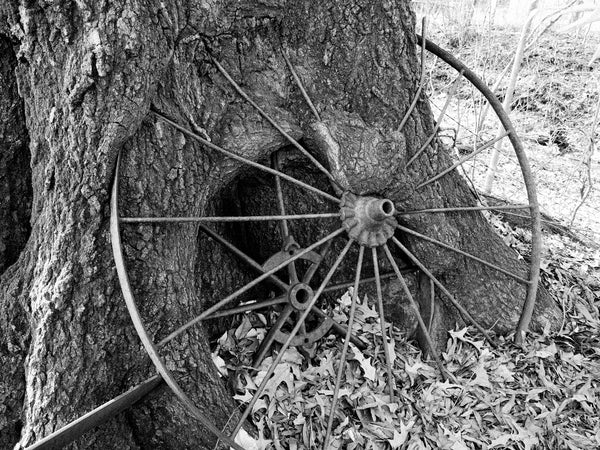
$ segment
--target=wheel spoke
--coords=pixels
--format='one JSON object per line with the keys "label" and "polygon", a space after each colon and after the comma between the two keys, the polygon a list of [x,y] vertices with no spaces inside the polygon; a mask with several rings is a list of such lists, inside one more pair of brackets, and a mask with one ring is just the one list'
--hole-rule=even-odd
{"label": "wheel spoke", "polygon": [[[281,185],[281,180],[279,176],[275,176],[275,182],[277,199],[280,215],[285,216],[286,214],[283,193]],[[280,223],[281,227],[282,241],[282,246],[285,246],[290,239],[290,234],[287,220],[282,220]],[[293,262],[288,265],[288,271],[290,283],[295,285],[298,281],[296,266],[295,262]],[[279,153],[277,152],[271,156],[273,168],[279,172],[281,172],[281,168],[279,162]]]}
{"label": "wheel spoke", "polygon": [[317,120],[317,121],[321,122],[321,118],[318,112],[305,89],[302,82],[296,72],[287,55],[282,48],[282,53],[285,61],[289,69],[305,100]]}
{"label": "wheel spoke", "polygon": [[[260,273],[264,274],[265,272],[261,265],[241,250],[225,239],[217,233],[204,225],[200,224],[199,227],[203,232],[228,249],[245,262]],[[274,274],[268,278],[280,287],[285,290],[289,289],[289,285],[281,280],[281,279]]]}
{"label": "wheel spoke", "polygon": [[397,212],[396,215],[402,216],[406,215],[410,215],[432,213],[460,212],[475,211],[492,210],[490,211],[499,210],[526,209],[530,209],[532,205],[516,205],[514,206],[484,206],[462,207],[440,208],[434,208],[410,211],[405,211]]}
{"label": "wheel spoke", "polygon": [[416,187],[417,190],[439,179],[456,168],[457,167],[467,161],[471,159],[486,149],[492,146],[499,141],[509,135],[509,132],[506,132],[487,142],[480,147],[469,154],[461,158],[455,163],[450,167],[441,172],[430,179],[422,183]]}
{"label": "wheel spoke", "polygon": [[[331,329],[339,336],[342,337],[346,336],[348,331],[348,327],[344,325],[337,322],[324,311],[314,305],[311,311],[312,312],[324,318],[330,318],[332,321]],[[352,335],[351,337],[351,341],[355,346],[361,350],[367,349],[367,345],[356,336]],[[322,292],[325,293],[326,289]]]}
{"label": "wheel spoke", "polygon": [[413,156],[406,164],[406,168],[407,167],[412,164],[421,153],[428,147],[431,142],[435,137],[440,126],[447,109],[451,101],[455,94],[458,87],[458,83],[462,77],[464,71],[461,71],[454,81],[451,87],[444,105],[431,134],[422,146]]}
{"label": "wheel spoke", "polygon": [[411,305],[415,312],[419,326],[421,329],[424,336],[431,351],[431,354],[444,380],[448,379],[449,377],[453,378],[451,374],[446,371],[438,356],[435,346],[421,315],[419,308],[410,291],[386,243],[383,247],[387,257],[395,272],[401,284],[402,288],[409,300]]}
{"label": "wheel spoke", "polygon": [[381,327],[381,333],[387,372],[390,401],[393,402],[394,396],[394,379],[392,369],[392,359],[390,353],[390,349],[387,341],[388,337],[386,331],[384,314],[381,281],[379,271],[379,266],[377,253],[377,249],[373,246],[372,251],[372,255],[376,286],[378,310]]}
{"label": "wheel spoke", "polygon": [[[329,292],[337,290],[346,289],[354,284],[351,280],[348,282],[340,283],[335,285],[329,286],[326,288],[324,292]],[[369,283],[376,281],[376,277],[365,278],[360,280],[360,285],[364,284]],[[393,278],[395,275],[395,273],[392,272],[380,275],[380,279],[384,280],[385,279]],[[415,269],[400,269],[404,272],[413,272]]]}
{"label": "wheel spoke", "polygon": [[422,22],[422,41],[423,45],[421,47],[421,66],[420,77],[418,87],[413,100],[398,127],[398,131],[401,131],[408,120],[418,101],[425,84],[425,47],[426,23],[426,19],[427,18],[423,17]]}
{"label": "wheel spoke", "polygon": [[164,121],[168,123],[183,133],[193,138],[203,144],[204,146],[217,151],[231,158],[239,161],[263,171],[276,175],[279,175],[280,177],[298,185],[323,197],[335,203],[339,203],[339,199],[336,197],[310,185],[281,172],[279,172],[267,166],[255,162],[251,160],[236,154],[216,145],[193,132],[178,124],[161,113],[151,108],[151,112]]}
{"label": "wheel spoke", "polygon": [[[458,125],[459,129],[461,128],[469,133],[473,136],[477,138],[479,135],[474,131],[459,122],[459,120],[448,114],[444,115],[446,117]],[[437,110],[440,111],[442,110],[437,104],[430,100],[430,104]]]}
{"label": "wheel spoke", "polygon": [[364,255],[364,246],[360,246],[353,292],[348,322],[348,330],[345,338],[338,369],[331,407],[328,421],[327,430],[325,435],[323,449],[328,449],[331,432],[340,388],[346,361],[346,357],[349,347],[352,327],[353,325],[358,295],[358,290]]}
{"label": "wheel spoke", "polygon": [[286,296],[280,296],[278,297],[258,302],[246,303],[234,308],[218,311],[204,318],[203,320],[208,320],[251,311],[261,309],[272,306],[288,302]]}
{"label": "wheel spoke", "polygon": [[434,280],[429,279],[430,305],[429,304],[430,310],[429,319],[427,328],[430,333],[432,328],[433,324],[435,309],[435,285],[433,281]]}
{"label": "wheel spoke", "polygon": [[253,367],[256,369],[258,368],[266,356],[272,345],[275,341],[277,333],[282,327],[286,322],[294,310],[291,305],[287,305],[280,314],[275,323],[270,329],[260,345],[259,349],[255,355],[253,363]]}
{"label": "wheel spoke", "polygon": [[199,322],[239,296],[285,267],[291,262],[296,260],[345,231],[345,228],[340,228],[315,243],[292,256],[284,262],[263,274],[220,301],[170,334],[161,341],[159,345],[165,344],[192,326]]}
{"label": "wheel spoke", "polygon": [[241,222],[264,221],[283,221],[309,219],[318,219],[335,218],[339,217],[339,213],[318,213],[306,214],[284,215],[243,216],[226,216],[190,217],[123,217],[119,219],[120,223],[132,223],[136,224],[143,223],[185,223],[208,222]]}
{"label": "wheel spoke", "polygon": [[[284,218],[286,214],[280,177],[276,174],[275,179],[276,192],[279,209],[280,216]],[[283,218],[280,224],[282,235],[282,240],[284,243],[289,234],[289,229],[287,219]],[[279,172],[282,170],[279,163],[279,155],[277,152],[272,155],[272,162],[273,168]]]}
{"label": "wheel spoke", "polygon": [[312,155],[300,144],[271,118],[264,110],[249,97],[233,79],[219,62],[215,58],[211,56],[211,58],[216,67],[242,98],[255,108],[260,115],[266,120],[276,129],[295,147],[303,154],[323,173],[329,178],[334,185],[341,189],[338,182],[328,170]]}
{"label": "wheel spoke", "polygon": [[325,258],[331,250],[332,241],[328,241],[324,246],[320,254],[319,261],[310,265],[310,266],[304,275],[302,282],[308,285],[312,279],[314,275]]}
{"label": "wheel spoke", "polygon": [[449,245],[437,240],[424,235],[401,225],[397,224],[396,228],[406,233],[414,236],[442,247],[485,265],[498,271],[524,284],[528,284],[531,282],[499,266],[489,262]]}
{"label": "wheel spoke", "polygon": [[[299,332],[301,336],[306,336],[306,326],[305,322],[302,322],[300,328]],[[301,313],[297,313],[296,315],[297,321],[301,315]]]}
{"label": "wheel spoke", "polygon": [[306,309],[290,333],[287,340],[282,346],[277,356],[269,368],[262,382],[241,416],[233,432],[234,438],[242,427],[244,422],[250,414],[254,406],[264,391],[269,379],[273,374],[277,366],[281,361],[285,353],[291,342],[298,332],[302,324],[305,320],[326,286],[344,258],[353,242],[352,240],[349,240],[329,271]]}
{"label": "wheel spoke", "polygon": [[470,314],[463,306],[458,303],[454,297],[432,273],[422,264],[418,258],[413,254],[396,238],[392,236],[392,240],[398,247],[415,265],[419,267],[421,271],[425,273],[446,296],[460,313],[467,320],[480,331],[492,346],[496,349],[497,344],[491,339],[487,332]]}

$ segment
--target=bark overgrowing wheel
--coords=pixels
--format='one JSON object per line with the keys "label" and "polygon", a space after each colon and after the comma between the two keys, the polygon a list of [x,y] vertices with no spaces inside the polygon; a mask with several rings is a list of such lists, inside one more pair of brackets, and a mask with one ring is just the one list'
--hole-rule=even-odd
{"label": "bark overgrowing wheel", "polygon": [[[218,61],[212,61],[220,73],[238,93],[257,109],[261,115],[282,133],[296,149],[316,167],[331,182],[331,189],[327,191],[290,176],[282,167],[278,153],[273,153],[270,166],[237,155],[234,149],[224,149],[153,109],[155,120],[169,124],[185,135],[199,141],[207,151],[240,161],[270,175],[276,193],[277,215],[249,216],[163,217],[121,217],[119,213],[119,159],[117,166],[111,201],[111,232],[114,256],[121,286],[132,320],[145,348],[163,379],[197,419],[221,440],[237,450],[241,448],[234,440],[289,346],[311,345],[327,334],[334,333],[344,339],[332,407],[335,409],[349,343],[361,344],[351,333],[357,299],[362,283],[375,283],[380,318],[383,325],[382,278],[396,277],[417,313],[419,327],[433,350],[433,344],[403,275],[405,268],[397,262],[400,254],[431,280],[438,293],[444,296],[459,310],[462,317],[489,338],[486,332],[423,263],[399,239],[404,233],[425,240],[506,275],[524,284],[527,293],[516,336],[520,341],[530,320],[538,282],[540,244],[539,211],[534,185],[520,140],[498,101],[479,79],[453,56],[431,43],[419,37],[423,47],[460,73],[455,83],[466,80],[484,96],[495,113],[504,130],[498,137],[479,145],[477,141],[486,133],[482,128],[474,133],[473,150],[416,187],[417,191],[439,179],[473,158],[502,138],[508,137],[521,169],[528,200],[524,206],[463,206],[411,211],[401,210],[389,199],[374,195],[360,195],[347,191],[335,176],[312,155],[274,122],[242,90]],[[120,227],[162,223],[183,225],[192,223],[251,267],[259,275],[250,282],[218,301],[158,342],[153,341],[138,310],[127,272],[121,242]],[[255,368],[273,348],[278,351],[262,383],[233,428],[227,434],[217,428],[194,404],[181,388],[176,376],[167,366],[161,352],[168,352],[168,346],[192,327],[204,321],[265,308],[275,309],[277,316],[254,358]],[[532,245],[528,279],[453,246],[426,236],[404,224],[406,217],[422,214],[479,214],[483,210],[524,208],[530,212]],[[276,221],[279,229],[278,235],[267,238],[279,241],[279,250],[264,261],[257,261],[215,231],[209,224],[215,223]],[[308,214],[290,214],[281,183],[292,183],[328,201],[329,208]],[[336,323],[318,303],[325,293],[346,288],[350,284],[354,287],[348,325]],[[339,220],[339,228],[314,242],[296,242],[289,223],[306,220],[332,220]],[[358,248],[354,279],[348,283],[331,283],[332,277],[353,246]],[[315,129],[325,145],[335,145],[286,55],[281,53],[316,118]],[[433,133],[410,158],[406,165],[417,164],[420,157],[440,143],[437,134],[452,94],[448,98]],[[241,295],[266,282],[278,292],[274,297],[260,299],[250,303],[238,304]],[[401,123],[401,129],[410,116],[423,91],[426,77],[422,77],[415,93],[414,100]],[[324,267],[323,263],[333,248],[334,240],[344,240],[344,245],[331,265]],[[394,396],[390,357],[386,347],[389,395]],[[372,260],[373,274],[366,277],[361,273],[365,258]],[[327,448],[331,433],[334,414],[330,414],[323,448]],[[443,376],[447,375],[434,350],[433,355]],[[392,269],[389,273],[379,273],[382,264]]]}

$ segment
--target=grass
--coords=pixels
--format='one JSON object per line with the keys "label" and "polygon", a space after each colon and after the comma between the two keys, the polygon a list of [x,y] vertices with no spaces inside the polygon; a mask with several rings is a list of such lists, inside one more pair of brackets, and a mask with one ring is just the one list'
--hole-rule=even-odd
{"label": "grass", "polygon": [[[550,32],[542,37],[536,47],[526,55],[516,88],[511,118],[524,143],[537,185],[541,210],[563,224],[570,225],[583,191],[591,184],[591,194],[577,211],[571,228],[595,242],[600,239],[600,190],[597,186],[600,181],[600,153],[590,146],[591,138],[595,143],[599,135],[594,126],[594,117],[598,107],[599,83],[595,67],[589,67],[587,63],[598,41],[598,37],[575,38]],[[448,48],[492,86],[510,60],[519,32],[502,29],[493,29],[483,34],[471,33],[460,41],[460,46],[451,48],[458,43],[452,37],[439,33],[432,33],[431,39]],[[505,150],[493,194],[517,202],[526,199],[519,174],[520,169],[511,151]],[[457,129],[457,120],[465,127],[477,127],[465,118],[468,108],[475,110],[480,106],[471,104],[478,98],[465,87],[451,107],[443,124],[446,129]],[[444,96],[443,88],[452,71],[430,60],[429,65],[432,72],[430,91],[433,112],[437,115]],[[482,184],[481,175],[487,167],[487,151],[467,169],[478,188]],[[495,128],[488,114],[486,139],[492,136]],[[498,96],[502,99],[506,81],[499,85]]]}

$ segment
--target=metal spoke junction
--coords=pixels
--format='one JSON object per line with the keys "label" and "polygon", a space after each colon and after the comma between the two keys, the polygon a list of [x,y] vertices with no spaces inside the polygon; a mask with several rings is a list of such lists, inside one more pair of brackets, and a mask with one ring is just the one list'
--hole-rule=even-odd
{"label": "metal spoke junction", "polygon": [[326,286],[348,252],[353,241],[349,239],[346,245],[330,269],[310,302],[308,307],[299,318],[297,323],[290,333],[288,338],[281,347],[277,356],[272,363],[258,388],[256,392],[246,407],[233,432],[235,437],[242,427],[245,421],[251,413],[252,409],[258,400],[262,395],[270,378],[281,361],[285,353],[285,351],[290,345],[292,340],[300,330],[302,324],[308,316],[311,307],[314,306]]}
{"label": "metal spoke junction", "polygon": [[201,314],[180,327],[162,340],[158,345],[164,345],[179,335],[192,326],[205,319],[206,317],[219,310],[225,305],[229,303],[250,289],[280,270],[286,268],[290,263],[299,259],[311,251],[315,249],[327,241],[341,234],[345,229],[340,228],[305,249],[300,251],[274,268],[266,272],[262,275],[248,283],[217,303],[210,307]]}

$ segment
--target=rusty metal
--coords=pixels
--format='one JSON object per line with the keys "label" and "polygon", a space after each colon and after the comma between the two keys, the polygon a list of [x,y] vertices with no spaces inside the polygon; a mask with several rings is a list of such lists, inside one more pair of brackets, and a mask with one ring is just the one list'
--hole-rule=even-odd
{"label": "rusty metal", "polygon": [[351,331],[353,326],[357,300],[358,296],[358,290],[364,255],[365,246],[361,245],[359,250],[359,254],[356,269],[356,273],[352,295],[351,304],[348,321],[348,331],[345,337],[337,373],[328,422],[323,446],[324,450],[329,448],[329,441],[332,429],[333,421],[337,404],[341,382],[345,368],[346,358],[350,342]]}
{"label": "rusty metal", "polygon": [[387,199],[380,199],[373,197],[358,196],[349,192],[343,194],[340,204],[340,215],[344,228],[348,231],[348,235],[360,244],[369,247],[373,247],[381,245],[387,241],[393,234],[397,222],[394,216],[395,208],[392,202]]}
{"label": "rusty metal", "polygon": [[398,127],[398,132],[400,132],[403,128],[415,108],[425,84],[425,47],[426,25],[426,19],[427,18],[423,17],[422,22],[422,35],[421,60],[420,77],[417,90],[413,99],[410,105]]}
{"label": "rusty metal", "polygon": [[382,342],[386,364],[386,369],[388,381],[388,387],[390,398],[390,402],[394,402],[394,380],[392,368],[392,360],[388,343],[388,337],[386,331],[383,303],[383,299],[381,283],[381,279],[379,271],[379,266],[377,250],[376,248],[372,248],[372,260],[374,269],[376,288],[378,312],[380,321]]}
{"label": "rusty metal", "polygon": [[[365,345],[352,334],[353,309],[356,305],[358,286],[368,282],[376,281],[379,312],[382,328],[390,392],[393,398],[393,376],[385,333],[381,286],[381,280],[396,275],[415,310],[416,304],[401,274],[404,269],[398,267],[386,243],[390,238],[452,303],[495,347],[487,333],[454,298],[420,261],[392,235],[395,228],[424,239],[475,260],[529,285],[526,300],[517,331],[516,341],[522,339],[530,319],[539,275],[539,227],[539,209],[530,170],[524,152],[512,125],[495,97],[495,103],[488,97],[489,91],[475,75],[453,57],[426,40],[423,33],[420,44],[422,48],[420,81],[416,94],[399,127],[404,126],[420,97],[424,84],[424,49],[430,50],[460,72],[453,83],[432,134],[407,163],[407,168],[428,147],[438,131],[441,121],[463,75],[486,96],[507,131],[521,165],[529,198],[529,206],[520,206],[435,208],[412,211],[395,212],[393,203],[385,199],[355,197],[361,205],[359,210],[341,202],[342,213],[286,215],[280,179],[284,179],[338,204],[339,198],[283,173],[275,160],[275,168],[268,167],[224,149],[183,127],[152,108],[152,113],[181,132],[195,139],[208,148],[275,176],[278,203],[281,215],[271,216],[225,217],[163,217],[149,218],[139,217],[119,218],[117,206],[120,154],[117,164],[111,199],[111,238],[116,267],[124,297],[134,325],[146,350],[161,375],[148,380],[149,384],[132,389],[139,394],[163,379],[191,413],[218,438],[237,450],[241,447],[233,441],[281,360],[289,345],[301,345],[308,336],[313,342],[332,329],[345,335],[344,345],[326,438],[329,439],[335,405],[339,395],[339,385],[349,343],[356,342]],[[129,282],[122,252],[119,223],[181,223],[198,222],[201,229],[260,272],[260,276],[212,306],[162,340],[159,347],[200,321],[288,302],[271,331],[272,336],[257,356],[261,359],[275,341],[282,343],[282,347],[258,389],[243,413],[230,438],[216,428],[179,387],[158,353],[157,345],[151,340],[139,315]],[[514,209],[529,208],[532,216],[532,262],[528,281],[495,265],[448,245],[397,224],[393,215],[404,215],[441,212]],[[331,218],[340,216],[351,237],[315,293],[311,292],[308,284],[323,260],[332,239],[343,232],[344,228],[335,231],[305,249],[286,247],[286,254],[280,256],[276,265],[270,264],[268,270],[220,236],[200,223],[207,222],[281,221],[284,244],[294,241],[289,234],[288,220]],[[316,301],[324,293],[352,285],[354,289],[348,327],[335,323],[327,314],[316,307]],[[219,309],[265,279],[271,279],[286,291],[286,295],[225,310]],[[250,99],[217,61],[212,59],[216,66],[238,93],[330,179],[336,189],[340,188],[333,175]],[[328,287],[329,282],[355,240],[361,243],[355,281]],[[360,274],[365,246],[371,247],[375,273],[375,277],[361,279]],[[376,247],[383,245],[395,273],[380,275]],[[312,264],[301,280],[307,284],[299,283],[296,271],[290,269],[298,259],[310,254]],[[320,117],[284,51],[283,56],[304,97],[316,118],[320,121]],[[495,142],[491,141],[461,160],[452,167],[419,185],[417,189],[430,184]],[[309,314],[315,314],[323,318],[319,326],[308,332],[304,325]],[[288,333],[281,330],[294,311],[298,316],[292,330]],[[291,283],[282,282],[274,273],[288,267]],[[435,355],[427,328],[417,310],[419,323]],[[120,403],[125,409],[134,396],[129,391],[116,399],[127,398]],[[358,234],[351,219],[356,217],[358,210],[361,221]],[[312,251],[324,243],[326,247],[320,255]],[[437,357],[436,361],[444,377],[448,375]],[[391,235],[386,228],[392,221],[393,225]],[[296,295],[306,295],[302,300]]]}
{"label": "rusty metal", "polygon": [[[353,285],[353,281],[347,281],[349,282],[340,283],[333,285],[327,287],[323,292],[329,292],[337,290],[345,289]],[[383,280],[389,279],[395,277],[395,272],[390,272],[385,274],[380,275],[380,279]],[[375,276],[361,279],[360,284],[364,284],[373,282],[377,281]],[[412,273],[418,270],[414,267],[406,267],[400,269],[402,273]]]}
{"label": "rusty metal", "polygon": [[304,87],[302,82],[297,74],[286,53],[284,49],[282,49],[282,54],[285,61],[289,69],[305,100],[318,122],[322,122],[320,116],[317,110]]}
{"label": "rusty metal", "polygon": [[277,356],[269,368],[257,390],[243,412],[232,434],[235,436],[240,430],[244,422],[250,414],[254,406],[263,393],[270,378],[281,361],[287,349],[300,329],[302,324],[306,319],[322,293],[324,289],[339,266],[352,245],[353,241],[349,240],[344,248],[330,269],[319,287],[310,303],[309,308],[305,310],[299,318],[286,341],[282,346]]}
{"label": "rusty metal", "polygon": [[[261,265],[209,228],[203,227],[203,231],[239,256],[242,260],[246,262],[261,273],[268,271],[289,261],[291,257],[288,251],[281,251],[271,256],[266,262]],[[347,329],[333,320],[324,312],[313,305],[312,312],[320,316],[322,319],[315,329],[307,333],[309,337],[309,343],[314,342],[325,334],[331,329],[339,334],[345,335]],[[206,320],[258,309],[288,302],[286,296],[281,296],[274,299],[248,305],[241,305],[238,307],[216,312],[204,318]],[[321,254],[312,251],[305,254],[302,259],[312,263],[303,278],[303,283],[308,284],[312,278],[324,256],[328,251],[331,246],[331,240],[325,243]],[[291,287],[273,274],[270,279],[276,282],[283,289],[286,291]],[[353,343],[361,349],[365,347],[364,343],[357,338],[353,336]],[[275,335],[280,343],[283,339],[281,336],[287,336],[281,332]],[[166,344],[169,341],[165,338],[159,344],[159,346]],[[295,346],[300,340],[294,340]],[[290,241],[287,246],[293,245]]]}
{"label": "rusty metal", "polygon": [[331,250],[331,246],[333,241],[328,241],[323,247],[321,251],[318,255],[319,256],[318,261],[315,262],[309,267],[302,280],[305,283],[309,283],[313,276],[314,276],[320,265]]}
{"label": "rusty metal", "polygon": [[[283,246],[284,250],[288,251],[292,250],[293,255],[293,247],[299,247],[295,242],[289,231],[287,220],[280,221]],[[283,192],[281,184],[281,180],[279,176],[275,176],[275,185],[278,205],[280,214],[285,216],[286,212],[285,205],[283,196]],[[295,262],[288,265],[288,272],[290,280],[290,283],[296,283],[298,280],[297,271]],[[280,152],[276,152],[271,155],[271,163],[273,168],[278,171],[281,172],[280,157]]]}
{"label": "rusty metal", "polygon": [[233,308],[228,309],[224,310],[218,311],[204,318],[203,320],[209,320],[221,317],[223,317],[235,314],[243,313],[272,306],[279,305],[287,302],[286,296],[282,295],[271,299],[249,303],[245,303]]}
{"label": "rusty metal", "polygon": [[272,326],[262,342],[254,357],[252,366],[256,369],[258,368],[266,356],[271,347],[276,341],[276,335],[287,321],[294,309],[290,304],[287,304],[283,310],[279,315],[274,325]]}
{"label": "rusty metal", "polygon": [[436,136],[446,111],[451,101],[455,94],[458,87],[458,83],[462,77],[463,73],[462,70],[454,81],[451,87],[444,105],[437,120],[433,130],[431,134],[424,143],[421,147],[409,160],[404,167],[410,166],[418,157],[429,145]]}
{"label": "rusty metal", "polygon": [[116,165],[111,197],[111,203],[110,230],[112,250],[118,277],[124,299],[135,329],[152,361],[165,382],[193,416],[205,427],[229,445],[237,450],[243,450],[240,446],[222,432],[198,409],[190,398],[183,391],[175,380],[158,353],[158,349],[150,337],[141,318],[131,289],[124,259],[119,228],[118,211],[118,196],[119,176],[120,154],[119,154]]}
{"label": "rusty metal", "polygon": [[506,132],[487,142],[469,154],[461,158],[455,163],[450,167],[438,174],[424,182],[420,184],[415,188],[416,190],[420,189],[441,178],[465,162],[473,158],[483,151],[492,146],[497,142],[509,135],[510,133]]}
{"label": "rusty metal", "polygon": [[193,138],[203,144],[204,146],[217,151],[231,158],[239,161],[263,171],[278,176],[317,194],[335,203],[339,203],[339,199],[336,197],[310,185],[281,172],[279,172],[267,166],[258,163],[236,154],[216,145],[170,119],[166,116],[155,109],[151,109],[151,112],[157,117],[169,124],[183,133]]}
{"label": "rusty metal", "polygon": [[304,311],[307,307],[308,304],[314,293],[311,287],[303,283],[296,283],[288,292],[288,296],[289,302],[293,307],[297,311]]}
{"label": "rusty metal", "polygon": [[395,272],[404,292],[410,303],[415,313],[419,325],[431,352],[431,356],[434,360],[444,380],[450,378],[454,378],[445,369],[440,359],[428,329],[421,315],[420,310],[409,289],[399,269],[399,268],[392,255],[387,244],[383,244],[383,248],[386,254],[387,258]]}
{"label": "rusty metal", "polygon": [[[300,334],[295,336],[290,342],[290,346],[308,346],[316,342],[326,335],[332,328],[334,320],[329,317],[325,317],[323,321],[309,331],[305,331]],[[275,340],[281,344],[285,343],[289,336],[289,334],[278,330],[275,334]]]}
{"label": "rusty metal", "polygon": [[392,240],[396,245],[421,271],[425,273],[446,296],[465,319],[479,330],[484,336],[491,346],[497,349],[497,344],[491,338],[488,333],[470,314],[464,307],[458,303],[454,297],[432,273],[421,263],[419,259],[406,248],[399,240],[392,236]]}
{"label": "rusty metal", "polygon": [[[289,261],[295,255],[297,251],[301,251],[303,249],[299,249],[295,251],[287,251],[283,250],[274,254],[270,257],[265,262],[262,266],[262,271],[264,272],[268,271]],[[319,254],[313,251],[310,251],[302,255],[300,259],[310,262],[314,264],[319,261]],[[285,285],[285,289],[289,289],[289,284]]]}
{"label": "rusty metal", "polygon": [[77,419],[33,444],[25,448],[25,450],[57,450],[62,448],[75,441],[86,432],[99,426],[130,407],[163,384],[161,375],[155,375],[137,385],[126,392],[114,398]]}
{"label": "rusty metal", "polygon": [[486,266],[491,268],[508,276],[524,284],[528,284],[531,282],[497,265],[484,260],[471,254],[435,239],[429,237],[403,226],[398,224],[397,229],[444,248],[466,257]]}
{"label": "rusty metal", "polygon": [[[281,184],[281,180],[279,176],[275,176],[275,182],[279,211],[281,216],[285,216],[285,206],[284,202],[282,189]],[[282,240],[285,240],[288,235],[289,237],[289,229],[287,219],[283,219],[280,224],[282,231]],[[271,157],[273,168],[278,171],[281,171],[279,160],[279,152],[274,152]]]}
{"label": "rusty metal", "polygon": [[310,214],[271,215],[257,216],[225,216],[183,217],[123,217],[119,219],[120,223],[131,224],[156,223],[172,223],[221,222],[241,222],[264,221],[283,221],[292,220],[319,219],[334,218],[339,217],[339,213],[314,213]]}
{"label": "rusty metal", "polygon": [[434,316],[435,312],[435,285],[433,281],[434,280],[429,279],[429,305],[430,311],[428,324],[427,328],[430,333],[433,325]]}
{"label": "rusty metal", "polygon": [[[347,332],[348,327],[339,323],[332,319],[331,329],[336,334],[341,337],[345,336]],[[355,346],[361,350],[366,350],[367,346],[364,341],[353,335],[352,334],[351,341]],[[330,318],[326,312],[322,310],[315,306],[313,306],[310,313],[313,313],[320,316],[320,317],[329,319]],[[326,292],[325,288],[322,293]]]}
{"label": "rusty metal", "polygon": [[[209,236],[214,240],[218,242],[256,270],[261,274],[265,272],[264,267],[262,266],[244,252],[228,241],[213,230],[203,225],[199,225],[199,229]],[[283,289],[288,289],[289,285],[273,274],[269,279]]]}
{"label": "rusty metal", "polygon": [[340,228],[293,256],[288,260],[253,280],[212,306],[196,317],[180,327],[163,339],[159,345],[164,345],[177,336],[192,326],[196,324],[242,294],[266,279],[278,271],[286,267],[289,262],[295,261],[324,243],[342,233],[344,229]]}
{"label": "rusty metal", "polygon": [[[469,69],[452,54],[423,37],[422,47],[441,59],[456,70],[464,74],[465,78],[485,97],[496,114],[505,130],[509,132],[509,138],[519,162],[528,197],[528,201],[531,206],[530,213],[532,219],[531,230],[532,249],[530,259],[529,285],[526,298],[515,334],[515,342],[518,344],[522,343],[532,317],[540,275],[541,253],[541,221],[539,204],[537,198],[536,188],[529,163],[522,143],[517,134],[511,121],[502,104],[490,89],[473,71]],[[418,39],[422,37],[417,35]]]}
{"label": "rusty metal", "polygon": [[[395,214],[399,216],[408,215],[422,214],[437,213],[458,212],[481,211],[488,210],[492,211],[497,210],[528,209],[530,209],[530,205],[516,205],[512,206],[482,206],[462,207],[440,208],[434,208],[418,210],[408,211],[399,211]],[[527,217],[525,216],[519,216],[522,217]]]}
{"label": "rusty metal", "polygon": [[[314,294],[311,288],[308,284],[314,274],[310,268],[318,266],[321,260],[321,255],[315,252],[309,252],[301,258],[312,263],[304,277],[302,282],[299,282],[295,269],[291,273],[294,279],[293,284],[286,289],[286,295],[288,304],[297,312],[301,312],[307,309],[308,305]],[[301,328],[302,337],[298,336],[293,340],[291,345],[295,346],[302,345],[311,345],[324,336],[331,328],[334,324],[334,320],[325,314],[318,324],[307,331],[304,321]],[[278,319],[274,326],[275,330],[272,328],[263,342],[259,350],[259,356],[255,361],[255,365],[260,363],[264,357],[274,341],[284,344],[289,334],[280,330],[283,325]],[[263,270],[265,271],[284,263],[289,260],[294,253],[300,251],[300,247],[293,250],[284,250],[273,255],[263,264]],[[303,292],[307,295],[301,301],[300,297]]]}

